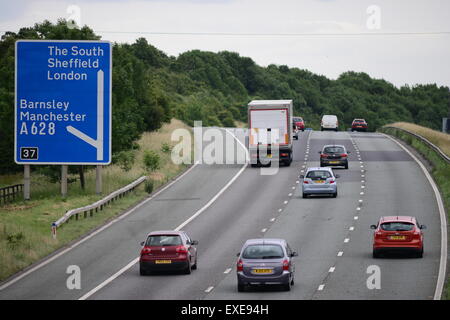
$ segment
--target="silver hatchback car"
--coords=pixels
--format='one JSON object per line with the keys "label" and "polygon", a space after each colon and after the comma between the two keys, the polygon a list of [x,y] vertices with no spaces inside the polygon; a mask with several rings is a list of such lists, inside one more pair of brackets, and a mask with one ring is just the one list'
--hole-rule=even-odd
{"label": "silver hatchback car", "polygon": [[240,252],[236,255],[239,257],[237,263],[237,287],[239,292],[244,291],[246,285],[270,285],[275,284],[282,285],[285,290],[289,291],[294,283],[295,264],[292,258],[298,255],[295,251],[292,251],[287,242],[282,239],[251,239],[246,241]]}
{"label": "silver hatchback car", "polygon": [[337,184],[336,179],[339,178],[339,175],[335,175],[332,169],[327,167],[313,167],[307,169],[305,175],[301,175],[300,178],[303,178],[302,189],[302,194],[303,198],[305,198],[312,194],[331,194],[335,199],[337,196]]}

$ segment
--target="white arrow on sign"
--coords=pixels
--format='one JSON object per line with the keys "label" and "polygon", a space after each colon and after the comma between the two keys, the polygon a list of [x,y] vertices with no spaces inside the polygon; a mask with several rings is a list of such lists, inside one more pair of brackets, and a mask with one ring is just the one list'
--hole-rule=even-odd
{"label": "white arrow on sign", "polygon": [[67,131],[84,141],[91,145],[97,149],[97,160],[99,161],[103,160],[103,142],[104,104],[104,74],[102,70],[97,71],[97,139],[95,140],[77,129],[71,126],[66,127]]}

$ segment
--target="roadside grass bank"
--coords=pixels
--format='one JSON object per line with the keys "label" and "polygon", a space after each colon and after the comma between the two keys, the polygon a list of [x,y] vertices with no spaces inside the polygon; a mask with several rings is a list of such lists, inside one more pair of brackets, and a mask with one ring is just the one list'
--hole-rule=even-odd
{"label": "roadside grass bank", "polygon": [[[428,160],[432,167],[431,174],[439,188],[443,199],[448,221],[450,220],[450,165],[434,150],[417,138],[402,131],[394,128],[381,127],[378,131],[385,133],[398,138],[410,145],[420,153],[424,158]],[[450,278],[447,278],[442,297],[441,299],[450,300]],[[408,126],[399,127],[420,135],[424,132],[421,128],[420,132],[413,129],[417,126],[409,123]],[[427,139],[434,144],[437,145],[431,138],[431,137],[423,135]],[[390,124],[386,126],[396,126],[396,124]],[[450,148],[450,142],[448,142],[447,147]],[[439,146],[442,151],[444,149]]]}
{"label": "roadside grass bank", "polygon": [[[71,182],[68,187],[68,195],[64,200],[61,196],[60,183],[52,183],[48,177],[31,171],[31,201],[19,200],[0,206],[0,281],[4,280],[17,272],[88,233],[109,221],[127,209],[149,196],[149,191],[155,190],[178,175],[188,167],[188,165],[176,165],[171,160],[171,151],[176,142],[171,142],[171,135],[174,130],[180,128],[191,130],[189,126],[178,120],[172,119],[171,123],[165,125],[157,131],[144,133],[140,140],[136,142],[136,148],[111,165],[103,167],[102,173],[103,191],[102,195],[95,195],[95,166],[85,171],[85,190],[82,190],[79,181]],[[151,184],[150,188],[144,183],[128,194],[106,206],[103,210],[97,212],[91,217],[70,220],[57,230],[57,238],[53,239],[51,233],[51,223],[57,220],[68,210],[84,206],[99,200],[114,191],[134,181],[143,175],[147,175]],[[20,173],[0,176],[1,186],[22,183],[23,175]],[[144,163],[145,154],[150,151],[157,156],[157,164],[151,172]],[[79,175],[69,175],[69,179],[77,180]]]}
{"label": "roadside grass bank", "polygon": [[450,134],[448,134],[441,132],[425,127],[411,123],[401,122],[397,122],[395,123],[389,124],[389,126],[398,127],[415,133],[425,138],[435,145],[439,147],[446,155],[450,157]]}

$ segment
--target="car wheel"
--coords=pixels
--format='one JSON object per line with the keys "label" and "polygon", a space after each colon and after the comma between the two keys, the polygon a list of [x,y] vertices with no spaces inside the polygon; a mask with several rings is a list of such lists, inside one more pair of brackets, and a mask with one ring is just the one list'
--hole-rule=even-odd
{"label": "car wheel", "polygon": [[147,271],[144,270],[146,269],[140,268],[140,275],[143,276],[147,275],[148,274]]}
{"label": "car wheel", "polygon": [[332,194],[333,198],[336,198],[337,196],[337,190],[336,192]]}
{"label": "car wheel", "polygon": [[373,258],[379,258],[380,256],[379,252],[378,251],[374,249],[373,252]]}
{"label": "car wheel", "polygon": [[291,281],[288,281],[287,283],[283,285],[283,289],[286,291],[290,291],[291,289]]}
{"label": "car wheel", "polygon": [[348,161],[345,165],[345,169],[348,169]]}
{"label": "car wheel", "polygon": [[184,274],[191,274],[192,269],[190,263],[188,263],[188,265],[186,269],[184,270]]}
{"label": "car wheel", "polygon": [[422,246],[422,249],[417,253],[417,257],[419,258],[423,258],[423,253],[424,251]]}
{"label": "car wheel", "polygon": [[245,290],[245,285],[243,284],[238,284],[237,287],[238,292],[244,292]]}
{"label": "car wheel", "polygon": [[195,263],[192,267],[192,270],[197,270],[198,260],[198,258],[196,258]]}
{"label": "car wheel", "polygon": [[307,198],[309,196],[305,193],[303,193],[302,196],[303,198]]}
{"label": "car wheel", "polygon": [[325,129],[321,128],[321,132],[322,131]]}
{"label": "car wheel", "polygon": [[325,167],[325,164],[321,162],[320,163],[320,167]]}

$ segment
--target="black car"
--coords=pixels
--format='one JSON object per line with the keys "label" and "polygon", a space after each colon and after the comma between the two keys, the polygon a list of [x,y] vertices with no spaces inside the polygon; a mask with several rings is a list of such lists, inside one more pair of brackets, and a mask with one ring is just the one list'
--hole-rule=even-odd
{"label": "black car", "polygon": [[319,151],[320,157],[320,167],[331,166],[344,166],[348,170],[348,154],[351,152],[347,152],[345,146],[341,145],[327,145],[323,147],[322,151]]}

